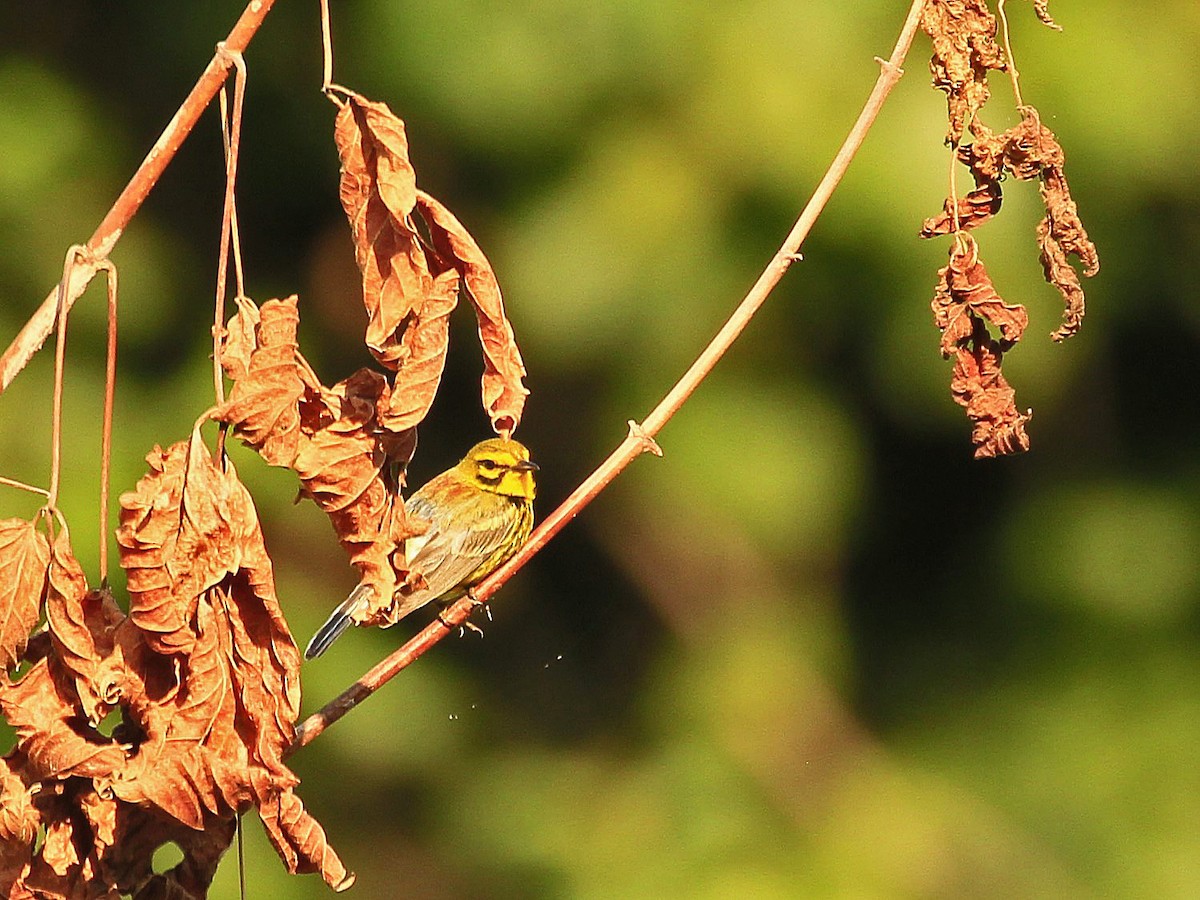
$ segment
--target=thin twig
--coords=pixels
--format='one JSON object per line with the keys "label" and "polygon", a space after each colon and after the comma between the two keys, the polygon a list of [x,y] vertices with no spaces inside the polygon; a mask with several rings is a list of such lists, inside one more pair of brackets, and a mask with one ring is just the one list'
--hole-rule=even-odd
{"label": "thin twig", "polygon": [[877,59],[882,67],[877,82],[848,136],[781,247],[723,327],[678,382],[640,425],[631,421],[628,436],[592,474],[553,512],[540,524],[519,552],[472,591],[473,597],[465,597],[444,610],[439,621],[434,622],[368,672],[343,693],[299,725],[292,751],[311,742],[318,734],[426,652],[463,622],[593,499],[633,460],[645,452],[661,453],[653,439],[666,422],[675,414],[741,333],[799,254],[799,249],[857,153],[892,88],[903,74],[901,67],[917,31],[925,0],[914,0],[889,60]]}
{"label": "thin twig", "polygon": [[24,483],[18,480],[9,478],[4,476],[0,476],[0,485],[6,486],[37,494],[48,499],[49,495],[48,490]]}
{"label": "thin twig", "polygon": [[[251,0],[223,43],[226,51],[215,55],[118,198],[85,244],[95,265],[84,263],[75,267],[71,274],[71,282],[65,286],[63,308],[69,310],[98,270],[98,261],[108,257],[124,231],[226,78],[231,64],[227,53],[244,51],[276,0]],[[59,291],[56,286],[18,334],[0,359],[0,394],[4,391],[42,345],[55,328]]]}
{"label": "thin twig", "polygon": [[64,259],[62,275],[55,293],[56,308],[55,319],[57,327],[55,351],[51,433],[51,468],[48,493],[48,506],[56,507],[61,471],[62,415],[62,407],[65,370],[65,353],[67,320],[66,287],[71,281],[74,268],[87,256],[87,249],[81,245],[73,245],[68,250]]}
{"label": "thin twig", "polygon": [[323,56],[323,69],[322,92],[327,93],[332,83],[333,57],[330,18],[328,6],[328,0],[320,0],[320,10]]}
{"label": "thin twig", "polygon": [[1005,9],[1006,0],[998,0],[998,12],[1001,22],[1004,41],[1004,47],[1007,57],[1007,66],[1011,80],[1015,104],[1018,110],[1024,107],[1019,81],[1020,77],[1016,64],[1011,41],[1008,18]]}
{"label": "thin twig", "polygon": [[118,277],[115,265],[108,259],[103,264],[107,274],[108,304],[105,389],[103,410],[100,471],[99,570],[102,585],[107,584],[108,570],[108,539],[110,472],[113,415],[116,377]]}
{"label": "thin twig", "polygon": [[218,53],[227,55],[236,70],[232,116],[228,120],[226,114],[226,88],[223,84],[220,91],[221,121],[226,164],[226,174],[217,273],[212,333],[213,349],[213,377],[215,402],[219,405],[225,401],[221,351],[227,284],[228,263],[235,204],[235,190],[240,143],[241,120],[246,80],[246,65],[242,53],[228,50],[223,44],[218,44]]}

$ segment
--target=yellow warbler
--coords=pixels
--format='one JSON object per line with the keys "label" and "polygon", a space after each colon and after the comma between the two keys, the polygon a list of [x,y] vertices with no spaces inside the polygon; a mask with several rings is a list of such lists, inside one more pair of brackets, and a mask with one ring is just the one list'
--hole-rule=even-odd
{"label": "yellow warbler", "polygon": [[[539,467],[530,461],[528,449],[515,440],[496,438],[477,443],[457,465],[430,480],[409,498],[404,506],[409,515],[431,522],[428,531],[405,541],[404,554],[407,567],[423,576],[424,585],[408,595],[398,594],[394,622],[435,599],[446,603],[458,598],[511,557],[529,537],[533,522],[533,502],[536,492],[533,474]],[[304,652],[309,660],[322,654],[368,607],[371,587],[360,584],[317,631]]]}

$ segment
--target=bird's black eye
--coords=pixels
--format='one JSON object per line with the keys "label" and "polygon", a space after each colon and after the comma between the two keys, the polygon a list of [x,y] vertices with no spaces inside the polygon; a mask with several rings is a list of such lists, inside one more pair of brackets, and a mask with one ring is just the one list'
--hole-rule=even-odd
{"label": "bird's black eye", "polygon": [[498,468],[498,464],[495,460],[487,458],[479,460],[478,464],[481,469],[489,471],[493,471]]}

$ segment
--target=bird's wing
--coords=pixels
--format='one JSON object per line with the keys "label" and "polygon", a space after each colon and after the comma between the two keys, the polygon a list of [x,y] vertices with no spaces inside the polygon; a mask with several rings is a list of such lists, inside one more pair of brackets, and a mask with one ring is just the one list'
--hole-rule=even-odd
{"label": "bird's wing", "polygon": [[507,501],[487,495],[476,499],[483,506],[464,518],[474,523],[470,529],[455,528],[439,518],[439,509],[422,496],[416,495],[409,501],[407,512],[430,520],[430,528],[422,535],[407,540],[406,555],[410,568],[420,573],[427,586],[402,598],[394,616],[397,620],[429,602],[459,588],[510,539],[514,518],[504,506]]}

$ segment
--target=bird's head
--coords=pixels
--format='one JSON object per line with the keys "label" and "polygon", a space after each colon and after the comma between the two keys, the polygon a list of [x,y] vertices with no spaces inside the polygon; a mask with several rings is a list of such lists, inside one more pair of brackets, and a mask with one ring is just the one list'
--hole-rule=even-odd
{"label": "bird's head", "polygon": [[537,493],[533,474],[539,467],[529,459],[529,449],[513,439],[493,438],[475,445],[457,466],[461,474],[473,484],[486,491],[510,497],[532,501]]}

